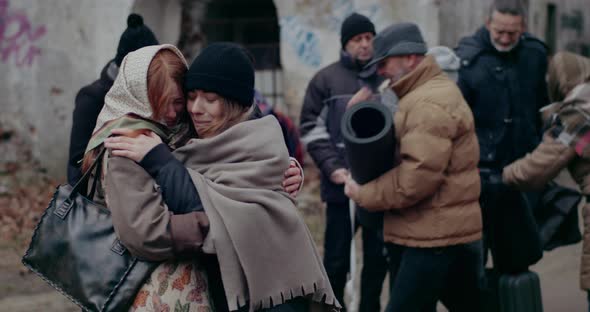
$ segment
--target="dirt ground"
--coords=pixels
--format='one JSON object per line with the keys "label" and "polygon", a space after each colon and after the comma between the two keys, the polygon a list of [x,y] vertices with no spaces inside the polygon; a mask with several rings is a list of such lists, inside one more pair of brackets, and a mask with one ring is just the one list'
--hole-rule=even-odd
{"label": "dirt ground", "polygon": [[63,296],[54,290],[43,281],[35,275],[27,271],[19,261],[22,255],[21,251],[4,245],[0,250],[0,311],[6,312],[45,311],[51,312],[64,311],[81,311],[78,307],[69,301]]}

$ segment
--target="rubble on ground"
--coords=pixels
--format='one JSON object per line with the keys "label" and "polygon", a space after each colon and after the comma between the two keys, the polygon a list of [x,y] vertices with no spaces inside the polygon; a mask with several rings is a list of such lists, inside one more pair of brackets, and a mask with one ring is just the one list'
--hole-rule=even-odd
{"label": "rubble on ground", "polygon": [[47,206],[57,184],[56,179],[48,176],[46,172],[32,156],[30,139],[22,135],[23,131],[16,131],[15,122],[10,122],[6,120],[0,120],[0,161],[0,244],[24,249],[28,243],[33,230],[37,223],[40,216]]}

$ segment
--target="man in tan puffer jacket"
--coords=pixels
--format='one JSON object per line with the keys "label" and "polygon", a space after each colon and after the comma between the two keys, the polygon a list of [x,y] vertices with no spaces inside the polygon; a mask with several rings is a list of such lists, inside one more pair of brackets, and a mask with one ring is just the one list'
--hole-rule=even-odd
{"label": "man in tan puffer jacket", "polygon": [[391,25],[376,36],[374,46],[376,53],[374,62],[378,62],[378,72],[390,80],[392,89],[399,98],[399,107],[394,116],[396,135],[400,148],[401,162],[398,166],[376,179],[361,186],[351,179],[347,180],[345,189],[347,196],[366,209],[374,211],[385,211],[383,232],[390,261],[390,273],[394,279],[386,312],[434,310],[439,299],[452,311],[479,311],[478,285],[483,271],[482,251],[481,247],[482,223],[479,203],[480,183],[477,167],[479,152],[472,113],[456,84],[444,74],[432,56],[425,56],[426,46],[417,25],[409,23]]}
{"label": "man in tan puffer jacket", "polygon": [[580,283],[583,290],[590,292],[590,207],[588,202],[590,191],[590,59],[567,52],[560,52],[553,57],[548,70],[548,79],[549,97],[553,103],[542,110],[543,119],[551,122],[550,127],[544,134],[542,143],[529,154],[503,169],[503,183],[525,190],[540,190],[548,182],[555,178],[562,169],[567,168],[585,196],[587,202],[583,209],[584,227],[583,249],[581,263]]}

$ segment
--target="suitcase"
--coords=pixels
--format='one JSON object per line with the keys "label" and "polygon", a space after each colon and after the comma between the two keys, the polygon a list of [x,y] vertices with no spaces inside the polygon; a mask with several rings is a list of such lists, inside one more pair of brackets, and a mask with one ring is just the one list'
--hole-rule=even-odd
{"label": "suitcase", "polygon": [[498,286],[498,292],[501,312],[543,312],[540,282],[538,275],[534,272],[528,271],[517,274],[504,274],[499,277]]}

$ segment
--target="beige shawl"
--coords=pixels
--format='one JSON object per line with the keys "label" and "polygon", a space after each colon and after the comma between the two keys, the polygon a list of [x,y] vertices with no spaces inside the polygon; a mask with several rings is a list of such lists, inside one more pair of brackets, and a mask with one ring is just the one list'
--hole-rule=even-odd
{"label": "beige shawl", "polygon": [[235,310],[249,302],[251,311],[280,304],[294,297],[305,296],[316,302],[324,303],[323,310],[337,310],[340,306],[335,298],[320,258],[309,232],[292,199],[282,189],[283,173],[289,165],[289,159],[278,122],[271,115],[260,119],[243,122],[212,138],[191,140],[173,153],[187,167],[201,198],[211,225],[209,236],[219,260],[222,278],[230,310]]}

